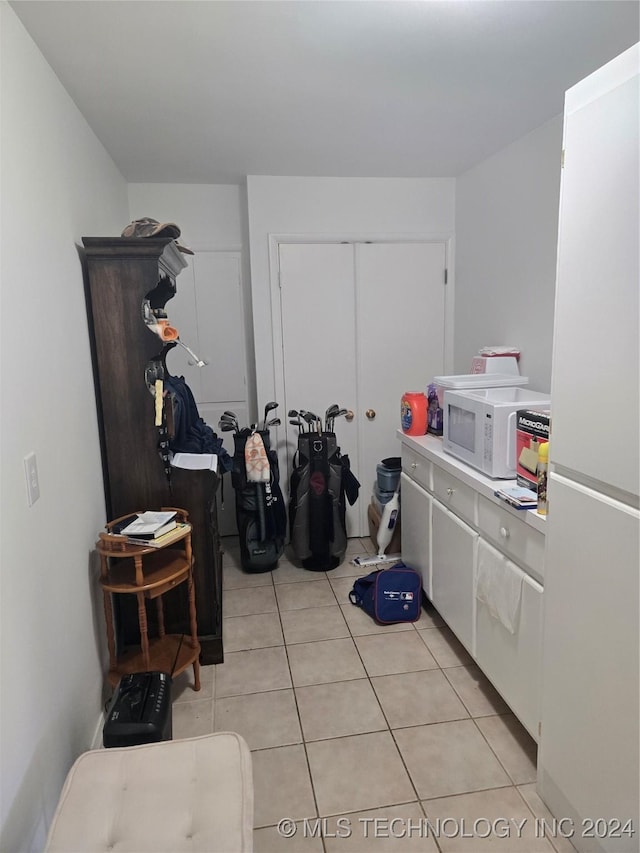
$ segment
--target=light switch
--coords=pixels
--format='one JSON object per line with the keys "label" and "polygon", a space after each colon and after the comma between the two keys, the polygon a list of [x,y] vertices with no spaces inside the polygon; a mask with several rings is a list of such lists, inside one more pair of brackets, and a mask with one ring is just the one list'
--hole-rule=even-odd
{"label": "light switch", "polygon": [[25,472],[27,487],[28,505],[31,506],[39,499],[40,495],[36,456],[35,452],[31,452],[24,459]]}

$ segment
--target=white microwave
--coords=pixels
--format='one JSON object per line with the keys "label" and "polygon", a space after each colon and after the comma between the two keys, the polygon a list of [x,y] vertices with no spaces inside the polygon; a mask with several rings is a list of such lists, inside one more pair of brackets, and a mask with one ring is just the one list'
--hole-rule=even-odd
{"label": "white microwave", "polygon": [[443,417],[443,450],[486,474],[489,478],[502,479],[512,479],[516,477],[516,414],[519,409],[535,409],[541,411],[549,411],[551,407],[550,395],[515,387],[504,387],[468,390],[446,390],[444,394]]}

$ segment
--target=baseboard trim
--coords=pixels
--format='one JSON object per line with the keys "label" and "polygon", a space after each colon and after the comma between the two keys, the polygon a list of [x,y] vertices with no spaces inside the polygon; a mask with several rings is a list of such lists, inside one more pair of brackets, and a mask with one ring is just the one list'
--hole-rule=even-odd
{"label": "baseboard trim", "polygon": [[106,722],[106,716],[104,711],[102,711],[97,721],[90,747],[91,750],[101,749],[103,745],[102,738],[102,734],[105,722]]}

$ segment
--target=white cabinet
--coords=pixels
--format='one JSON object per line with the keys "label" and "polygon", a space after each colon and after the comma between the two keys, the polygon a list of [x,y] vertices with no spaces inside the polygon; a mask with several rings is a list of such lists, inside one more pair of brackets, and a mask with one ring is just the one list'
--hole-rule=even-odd
{"label": "white cabinet", "polygon": [[[639,169],[639,53],[637,45],[567,92],[563,143],[565,155],[562,173],[552,380],[553,418],[550,461],[636,496],[639,492],[640,466],[638,434],[639,408],[638,364],[640,360],[638,327],[640,254],[638,205]],[[597,416],[600,388],[605,399],[613,403],[610,416]],[[594,351],[594,341],[607,342],[600,354]]]}
{"label": "white cabinet", "polygon": [[409,477],[428,490],[432,490],[432,464],[421,455],[415,452],[403,444],[401,454],[402,471]]}
{"label": "white cabinet", "polygon": [[482,572],[484,577],[507,580],[503,587],[509,592],[500,601],[501,606],[489,606],[476,590],[476,630],[475,655],[478,664],[497,689],[508,701],[512,709],[534,739],[538,740],[538,725],[540,718],[540,700],[541,628],[543,588],[503,554],[481,539],[478,548],[478,576]]}
{"label": "white cabinet", "polygon": [[[638,851],[640,789],[639,732],[639,555],[640,512],[638,303],[639,251],[640,44],[635,45],[569,90],[565,97],[564,168],[562,173],[552,379],[553,419],[550,446],[549,503],[543,631],[542,724],[538,768],[538,790],[553,814],[573,818],[576,828],[595,819],[601,829],[595,838],[577,832],[572,841],[580,851]],[[593,395],[604,388],[610,415],[598,418]],[[610,830],[617,820],[634,822],[635,836]],[[594,341],[609,342],[596,354]]]}
{"label": "white cabinet", "polygon": [[431,508],[432,498],[421,486],[411,480],[405,473],[401,473],[402,515],[401,527],[402,557],[405,563],[421,573],[424,592],[428,598],[432,598],[430,563],[431,559]]}
{"label": "white cabinet", "polygon": [[475,491],[456,477],[440,467],[436,466],[433,470],[433,490],[434,494],[446,508],[472,524],[476,524],[476,515],[477,495]]}
{"label": "white cabinet", "polygon": [[431,600],[449,626],[472,655],[474,652],[474,573],[475,559],[479,535],[470,527],[436,500],[432,501],[432,595]]}
{"label": "white cabinet", "polygon": [[[632,819],[637,830],[640,795],[638,765],[640,750],[638,721],[640,712],[638,682],[639,660],[639,546],[640,512],[552,473],[549,492],[553,497],[548,534],[548,578],[545,593],[542,716],[543,723],[539,766],[542,794],[556,815]],[[603,849],[621,852],[639,848],[628,845],[629,836],[607,838]],[[589,530],[599,531],[597,536],[584,535]]]}
{"label": "white cabinet", "polygon": [[498,549],[504,552],[519,564],[527,569],[539,582],[543,584],[545,538],[543,534],[526,523],[505,507],[494,502],[480,495],[478,503],[478,524],[483,536],[494,543]]}
{"label": "white cabinet", "polygon": [[493,495],[497,483],[442,452],[442,442],[432,436],[412,437],[402,435],[402,555],[405,563],[421,572],[426,595],[536,741],[539,735],[545,521],[534,513],[520,512],[505,505]]}

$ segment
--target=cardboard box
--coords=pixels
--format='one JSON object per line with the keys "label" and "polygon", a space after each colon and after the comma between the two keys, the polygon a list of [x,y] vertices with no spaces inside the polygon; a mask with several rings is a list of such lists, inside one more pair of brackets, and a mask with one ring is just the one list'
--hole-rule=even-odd
{"label": "cardboard box", "polygon": [[[369,535],[375,549],[377,553],[377,534],[381,518],[373,499],[368,508],[368,513]],[[385,551],[386,554],[396,554],[401,552],[401,532],[400,528],[401,522],[400,514],[399,513],[396,523],[391,541]]]}
{"label": "cardboard box", "polygon": [[518,410],[516,418],[516,451],[517,485],[530,489],[537,493],[537,482],[536,469],[539,444],[550,440],[550,413],[533,410]]}

